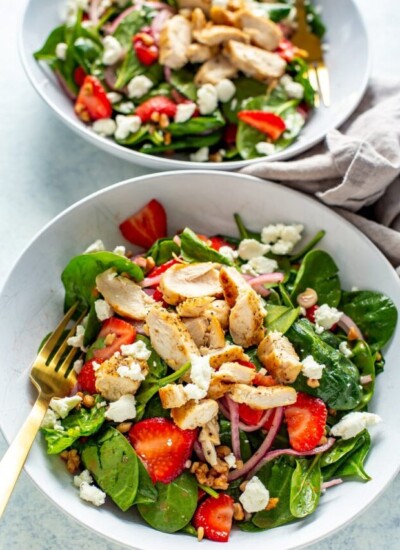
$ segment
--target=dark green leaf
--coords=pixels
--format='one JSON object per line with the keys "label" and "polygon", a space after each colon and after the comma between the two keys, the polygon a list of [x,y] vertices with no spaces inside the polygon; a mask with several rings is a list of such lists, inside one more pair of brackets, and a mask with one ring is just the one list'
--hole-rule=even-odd
{"label": "dark green leaf", "polygon": [[290,308],[285,306],[275,305],[268,305],[267,308],[266,325],[269,331],[278,331],[284,334],[288,331],[291,326],[296,320],[300,313],[300,308]]}
{"label": "dark green leaf", "polygon": [[183,68],[183,69],[171,71],[170,83],[171,83],[173,87],[177,89],[179,93],[191,100],[196,102],[197,96],[197,88],[194,82],[193,77],[193,71]]}
{"label": "dark green leaf", "polygon": [[91,74],[92,65],[101,54],[102,50],[100,46],[96,42],[90,38],[84,37],[78,37],[73,44],[73,54],[76,61],[78,65],[82,66],[86,73]]}
{"label": "dark green leaf", "polygon": [[132,79],[136,76],[144,75],[156,84],[162,79],[163,71],[161,64],[155,63],[149,67],[142,64],[138,59],[134,49],[131,46],[123,62],[117,72],[117,79],[115,85],[115,89],[121,89]]}
{"label": "dark green leaf", "polygon": [[302,518],[314,512],[318,504],[321,490],[321,472],[319,464],[319,456],[317,456],[311,461],[304,459],[296,459],[296,468],[293,474],[291,482],[290,499],[290,510],[293,516],[297,518]]}
{"label": "dark green leaf", "polygon": [[324,230],[320,230],[299,252],[291,256],[290,257],[290,262],[295,263],[302,259],[307,253],[313,249],[320,240],[324,237],[326,232]]}
{"label": "dark green leaf", "polygon": [[326,32],[326,28],[324,24],[320,15],[313,4],[309,2],[305,4],[307,17],[307,21],[311,30],[317,37],[322,38]]}
{"label": "dark green leaf", "polygon": [[222,135],[221,130],[206,136],[189,136],[184,139],[173,141],[168,145],[163,144],[161,145],[144,144],[140,150],[141,152],[149,154],[155,154],[167,151],[191,149],[198,149],[202,147],[210,147],[220,142]]}
{"label": "dark green leaf", "polygon": [[364,471],[364,463],[370,450],[371,440],[369,433],[364,430],[362,437],[362,444],[351,454],[347,460],[342,463],[336,471],[334,475],[340,478],[354,478],[363,481],[368,481],[372,478]]}
{"label": "dark green leaf", "polygon": [[139,482],[135,498],[133,504],[150,504],[156,502],[158,496],[158,492],[141,460],[138,457]]}
{"label": "dark green leaf", "polygon": [[[229,421],[225,419],[220,419],[220,434],[221,444],[231,447],[232,446],[231,433],[231,425]],[[240,442],[241,458],[245,463],[252,455],[252,451],[249,440],[247,436],[247,433],[240,430],[239,432]]]}
{"label": "dark green leaf", "polygon": [[234,215],[234,219],[237,226],[240,237],[241,240],[246,239],[254,239],[260,241],[261,239],[261,234],[250,230],[246,227],[240,215],[241,214],[235,213]]}
{"label": "dark green leaf", "polygon": [[133,36],[145,26],[151,22],[150,9],[144,6],[139,10],[133,11],[124,17],[112,35],[121,43],[121,45],[129,51],[133,50],[132,45],[132,40]]}
{"label": "dark green leaf", "polygon": [[225,117],[229,122],[236,124],[238,123],[237,113],[242,109],[242,103],[250,97],[254,97],[264,95],[267,89],[266,85],[257,80],[245,76],[241,76],[234,81],[236,89],[234,97],[229,101],[222,105],[222,110]]}
{"label": "dark green leaf", "polygon": [[143,124],[137,132],[130,134],[127,138],[123,139],[124,140],[115,138],[117,142],[118,143],[125,146],[129,147],[134,146],[143,142],[147,139],[149,135],[148,130],[148,126]]}
{"label": "dark green leaf", "polygon": [[152,346],[149,338],[143,335],[137,334],[136,339],[141,341],[145,343],[146,347],[151,350],[151,354],[147,362],[149,369],[149,374],[150,378],[158,379],[164,377],[167,373],[168,367],[164,360],[157,353]]}
{"label": "dark green leaf", "polygon": [[170,238],[161,238],[156,241],[149,250],[146,255],[152,257],[155,262],[157,266],[161,265],[172,259],[176,255],[180,255],[180,247]]}
{"label": "dark green leaf", "polygon": [[101,323],[98,318],[95,308],[95,302],[93,302],[90,307],[88,318],[85,326],[84,341],[84,346],[88,347],[87,346],[94,342],[99,332],[101,327]]}
{"label": "dark green leaf", "polygon": [[357,367],[362,376],[371,376],[371,382],[362,385],[363,396],[361,401],[357,408],[359,410],[363,409],[366,406],[373,396],[375,384],[375,362],[368,345],[364,341],[358,340],[352,349],[353,354],[352,361]]}
{"label": "dark green leaf", "polygon": [[292,77],[294,81],[302,85],[304,89],[304,100],[310,107],[314,107],[315,101],[315,92],[309,80],[308,75],[308,64],[302,58],[296,58],[287,65],[287,71]]}
{"label": "dark green leaf", "polygon": [[216,111],[213,115],[207,116],[200,116],[192,118],[184,122],[177,123],[173,121],[168,127],[168,131],[175,137],[180,137],[188,135],[207,134],[205,133],[213,132],[225,126],[225,121],[219,111]]}
{"label": "dark green leaf", "polygon": [[185,228],[183,232],[180,234],[181,246],[181,254],[184,260],[191,262],[216,262],[221,264],[232,265],[232,261],[209,246],[203,241],[189,228]]}
{"label": "dark green leaf", "polygon": [[324,479],[326,480],[325,468],[334,465],[338,465],[342,463],[344,459],[349,457],[351,453],[364,443],[364,431],[356,436],[346,440],[342,439],[338,439],[331,448],[323,453],[320,464],[323,469],[324,475]]}
{"label": "dark green leaf", "polygon": [[37,50],[33,55],[38,60],[43,60],[48,62],[57,60],[56,51],[56,46],[60,43],[66,43],[66,29],[65,25],[61,25],[53,30],[48,37],[45,42],[41,49]]}

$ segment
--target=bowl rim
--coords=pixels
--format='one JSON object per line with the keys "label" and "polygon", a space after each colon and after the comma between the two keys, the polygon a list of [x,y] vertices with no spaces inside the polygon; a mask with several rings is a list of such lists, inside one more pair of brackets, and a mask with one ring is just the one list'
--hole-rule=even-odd
{"label": "bowl rim", "polygon": [[[371,44],[370,33],[365,22],[365,19],[358,5],[356,0],[348,0],[357,18],[359,26],[359,31],[365,35],[365,47],[364,51],[366,68],[361,85],[358,90],[353,103],[348,105],[333,123],[329,124],[325,129],[317,133],[312,139],[300,146],[294,142],[295,148],[294,152],[289,151],[291,147],[269,157],[260,157],[248,160],[226,161],[221,163],[197,162],[186,160],[179,160],[162,156],[151,155],[125,147],[108,138],[98,135],[76,118],[67,114],[54,103],[45,93],[43,87],[39,85],[30,69],[30,58],[33,52],[28,52],[24,40],[24,29],[27,24],[28,16],[28,10],[32,0],[26,0],[17,33],[18,50],[22,65],[30,83],[41,98],[51,109],[68,127],[95,146],[113,155],[133,163],[137,162],[145,166],[153,164],[149,158],[153,157],[160,170],[180,170],[203,169],[220,171],[233,170],[246,167],[261,162],[275,162],[290,159],[310,149],[324,139],[329,132],[341,126],[357,108],[363,97],[369,81],[372,67]],[[49,75],[48,69],[39,63],[40,67],[48,79]]]}

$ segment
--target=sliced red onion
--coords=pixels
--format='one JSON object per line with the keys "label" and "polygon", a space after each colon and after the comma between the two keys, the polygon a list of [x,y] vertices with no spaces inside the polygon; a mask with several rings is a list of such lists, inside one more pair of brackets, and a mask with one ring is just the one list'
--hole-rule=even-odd
{"label": "sliced red onion", "polygon": [[158,45],[159,42],[160,34],[166,22],[172,15],[171,11],[167,9],[162,9],[157,12],[151,23],[151,28],[153,35],[154,39]]}
{"label": "sliced red onion", "polygon": [[248,425],[242,422],[239,422],[239,427],[242,431],[247,432],[252,432],[261,429],[267,421],[271,415],[273,411],[273,409],[268,409],[270,410],[266,410],[256,425]]}
{"label": "sliced red onion", "polygon": [[265,297],[269,296],[270,292],[270,290],[265,288],[263,285],[255,285],[251,287],[259,294],[263,297]]}
{"label": "sliced red onion", "polygon": [[91,0],[90,4],[89,17],[95,26],[99,23],[99,12],[100,0]]}
{"label": "sliced red onion", "polygon": [[321,491],[323,491],[329,488],[340,484],[344,482],[343,481],[341,478],[337,478],[321,484]]}
{"label": "sliced red onion", "polygon": [[148,336],[148,335],[144,329],[144,327],[145,323],[142,321],[133,321],[133,320],[129,322],[135,329],[137,333],[141,335]]}
{"label": "sliced red onion", "polygon": [[271,428],[263,442],[259,448],[249,460],[245,463],[241,469],[237,469],[230,473],[228,477],[228,481],[233,481],[253,471],[263,459],[273,443],[281,424],[283,416],[283,407],[277,407],[275,410]]}
{"label": "sliced red onion", "polygon": [[198,458],[201,462],[206,462],[206,460],[201,446],[199,442],[197,441],[195,441],[193,449]]}
{"label": "sliced red onion", "polygon": [[284,279],[284,274],[280,272],[275,272],[271,273],[268,273],[264,274],[248,279],[248,283],[252,286],[256,285],[256,286],[268,283],[278,283],[283,281]]}
{"label": "sliced red onion", "polygon": [[343,313],[338,322],[338,326],[348,334],[350,330],[351,329],[355,330],[357,334],[357,339],[364,339],[361,331],[354,321],[348,316],[347,315]]}
{"label": "sliced red onion", "polygon": [[173,8],[161,2],[148,2],[141,0],[136,0],[135,4],[125,10],[109,24],[106,26],[104,26],[104,30],[109,34],[113,34],[122,21],[131,13],[138,10],[143,6],[149,7],[158,10],[162,10],[170,12],[172,15],[173,11]]}
{"label": "sliced red onion", "polygon": [[158,286],[161,280],[162,274],[159,275],[154,277],[148,277],[143,279],[139,284],[142,288],[157,286]]}
{"label": "sliced red onion", "polygon": [[218,402],[220,411],[223,415],[224,417],[230,421],[231,419],[229,410],[228,410],[225,398],[222,398],[218,400]]}
{"label": "sliced red onion", "polygon": [[163,67],[164,71],[164,75],[165,79],[168,83],[170,83],[171,75],[171,68],[166,66]]}
{"label": "sliced red onion", "polygon": [[64,78],[58,71],[54,71],[54,73],[61,87],[69,99],[75,102],[77,98],[77,97],[69,88]]}
{"label": "sliced red onion", "polygon": [[140,255],[133,257],[132,262],[134,263],[140,267],[143,268],[145,268],[147,264],[146,258]]}
{"label": "sliced red onion", "polygon": [[152,297],[154,294],[156,290],[155,288],[144,288],[143,291],[144,292],[149,296]]}
{"label": "sliced red onion", "polygon": [[368,384],[373,381],[373,379],[371,375],[365,375],[360,377],[360,381],[361,385],[365,385]]}
{"label": "sliced red onion", "polygon": [[227,403],[231,421],[231,433],[232,449],[234,456],[235,454],[236,459],[240,460],[241,458],[240,440],[239,433],[239,408],[238,404],[231,399],[232,398],[227,397],[226,400]]}
{"label": "sliced red onion", "polygon": [[114,66],[107,66],[107,67],[104,72],[104,79],[108,87],[112,90],[116,90],[115,86],[117,79],[116,71]]}

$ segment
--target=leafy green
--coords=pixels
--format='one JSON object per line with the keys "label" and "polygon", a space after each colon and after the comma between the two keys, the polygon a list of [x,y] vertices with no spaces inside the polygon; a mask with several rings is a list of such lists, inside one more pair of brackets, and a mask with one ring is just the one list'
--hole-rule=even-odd
{"label": "leafy green", "polygon": [[296,459],[296,468],[292,476],[290,492],[290,511],[293,516],[297,518],[303,518],[315,511],[319,501],[321,489],[321,472],[319,463],[320,457],[317,455],[311,462],[306,459]]}
{"label": "leafy green", "polygon": [[103,400],[101,396],[95,395],[95,406],[90,409],[82,407],[78,410],[74,409],[65,419],[61,420],[62,430],[50,428],[41,428],[47,444],[47,450],[48,454],[58,454],[69,447],[82,436],[90,436],[97,432],[101,427],[105,419],[105,406],[97,407]]}
{"label": "leafy green", "polygon": [[368,431],[364,430],[353,438],[346,440],[340,439],[335,442],[334,446],[322,455],[321,462],[322,474],[325,482],[333,478],[351,477],[363,481],[367,481],[371,478],[366,473],[363,465],[370,448],[371,440]]}
{"label": "leafy green", "polygon": [[83,67],[86,73],[90,74],[91,72],[93,63],[98,59],[101,54],[102,49],[93,39],[85,37],[78,37],[73,44],[73,54],[78,64]]}
{"label": "leafy green", "polygon": [[209,246],[203,241],[189,228],[185,228],[183,232],[180,234],[181,246],[181,254],[184,260],[191,262],[216,262],[221,264],[232,265],[232,261]]}
{"label": "leafy green", "polygon": [[220,112],[216,111],[213,115],[207,116],[200,116],[192,118],[184,122],[176,123],[178,122],[172,122],[168,127],[168,131],[175,137],[179,137],[189,135],[203,134],[217,130],[225,126],[225,121]]}
{"label": "leafy green", "polygon": [[246,239],[254,239],[260,241],[261,239],[261,234],[258,232],[254,232],[248,229],[245,225],[239,213],[234,213],[234,220],[237,226],[240,237],[241,240]]}
{"label": "leafy green", "polygon": [[144,75],[156,84],[162,79],[163,72],[162,67],[159,63],[154,63],[149,67],[142,64],[137,57],[135,50],[131,46],[123,62],[117,72],[117,79],[114,88],[119,89],[125,86],[134,76]]}
{"label": "leafy green", "polygon": [[203,136],[187,136],[185,139],[173,141],[168,145],[163,144],[157,145],[153,145],[149,143],[144,144],[140,150],[141,152],[149,154],[155,154],[167,151],[191,149],[195,148],[196,149],[203,147],[209,147],[220,142],[222,135],[222,131],[217,131],[209,135]]}
{"label": "leafy green", "polygon": [[354,409],[360,402],[362,398],[362,391],[359,384],[359,372],[352,362],[341,353],[326,343],[314,332],[313,325],[306,319],[302,319],[295,322],[289,330],[287,335],[302,359],[310,354],[319,363],[325,365],[320,383],[317,388],[310,388],[307,384],[307,380],[301,373],[294,384],[296,389],[322,398],[329,407],[339,410],[345,410]]}
{"label": "leafy green", "polygon": [[156,488],[153,484],[149,475],[141,460],[138,457],[139,482],[135,498],[133,504],[148,504],[156,502],[158,496],[158,492]]}
{"label": "leafy green", "polygon": [[179,255],[180,253],[180,248],[172,239],[167,237],[168,238],[162,238],[157,240],[148,251],[146,255],[152,257],[155,262],[157,266],[161,265],[172,259],[174,256],[174,254]]}
{"label": "leafy green", "polygon": [[[247,461],[253,455],[250,443],[248,438],[247,433],[241,430],[239,431],[240,443],[241,457],[243,461]],[[231,423],[226,419],[222,418],[220,421],[220,434],[221,444],[231,447],[232,443],[231,436]]]}
{"label": "leafy green", "polygon": [[294,301],[299,294],[303,292],[308,288],[314,289],[318,295],[318,302],[321,304],[327,304],[332,307],[339,305],[341,294],[340,281],[338,275],[338,267],[332,258],[327,252],[320,250],[312,250],[305,255],[295,280],[291,296]]}
{"label": "leafy green", "polygon": [[362,385],[363,396],[360,403],[356,409],[363,409],[369,402],[373,396],[375,384],[375,360],[367,343],[361,340],[357,340],[352,350],[353,354],[352,358],[352,362],[356,365],[362,376],[371,376],[371,382]]}
{"label": "leafy green", "polygon": [[294,81],[302,85],[304,89],[304,100],[310,107],[314,107],[315,101],[315,92],[312,86],[308,77],[308,64],[303,59],[299,58],[295,58],[294,60],[287,64],[287,71],[292,77]]}
{"label": "leafy green", "polygon": [[382,348],[388,342],[392,336],[396,326],[398,315],[396,307],[390,298],[379,292],[363,290],[361,291],[343,292],[340,305],[340,309],[352,319],[360,329],[373,352],[375,352]]}
{"label": "leafy green", "polygon": [[43,46],[33,54],[36,60],[43,60],[49,62],[57,60],[56,52],[56,48],[59,43],[65,43],[66,38],[65,37],[66,29],[66,25],[61,25],[53,30],[48,37],[45,42]]}
{"label": "leafy green", "polygon": [[123,139],[115,138],[117,142],[118,143],[122,145],[130,147],[131,146],[135,146],[140,143],[141,143],[147,139],[149,134],[148,131],[149,129],[147,125],[142,125],[137,132],[130,134],[127,138]]}
{"label": "leafy green", "polygon": [[196,101],[197,97],[197,88],[193,80],[193,72],[187,69],[183,68],[183,69],[171,71],[170,83],[171,83],[173,87],[177,89],[179,93],[180,93],[192,101]]}
{"label": "leafy green", "polygon": [[141,341],[145,343],[146,347],[151,350],[151,354],[147,362],[149,369],[149,373],[150,377],[158,379],[164,377],[167,373],[168,367],[164,360],[157,353],[152,346],[149,338],[143,335],[137,334],[136,339]]}
{"label": "leafy green", "polygon": [[135,281],[141,281],[143,278],[143,272],[140,267],[125,257],[106,251],[87,253],[72,258],[62,273],[61,277],[65,290],[65,310],[68,310],[75,302],[79,302],[78,312],[83,311],[92,305],[96,298],[94,291],[96,284],[96,276],[111,268],[115,269],[119,273],[126,273],[132,277]]}
{"label": "leafy green", "polygon": [[309,242],[305,244],[303,248],[298,252],[290,257],[291,264],[297,262],[303,258],[307,253],[313,249],[320,240],[324,237],[326,233],[324,230],[320,230]]}
{"label": "leafy green", "polygon": [[312,33],[313,33],[318,37],[322,39],[326,31],[326,28],[323,22],[321,17],[316,8],[311,2],[307,2],[309,3],[305,3],[306,14],[308,23]]}
{"label": "leafy green", "polygon": [[370,449],[371,443],[371,439],[368,431],[364,431],[362,438],[362,442],[354,452],[350,456],[347,460],[342,463],[335,473],[340,478],[354,478],[363,481],[368,481],[372,478],[365,472],[364,464]]}
{"label": "leafy green", "polygon": [[91,304],[87,320],[85,327],[84,340],[84,346],[87,346],[94,342],[99,332],[101,327],[101,323],[98,318],[95,308],[95,302],[95,301]]}
{"label": "leafy green", "polygon": [[222,108],[224,116],[229,122],[237,124],[238,122],[237,114],[242,108],[242,103],[250,97],[262,96],[262,95],[266,94],[266,85],[255,79],[244,76],[239,76],[234,82],[236,90],[235,94],[231,100],[223,104]]}
{"label": "leafy green", "polygon": [[150,16],[151,10],[144,5],[140,10],[133,11],[126,16],[122,20],[112,35],[120,42],[122,46],[128,50],[132,50],[132,37],[144,27],[152,21]]}
{"label": "leafy green", "polygon": [[269,331],[278,331],[284,334],[288,331],[291,326],[296,320],[300,313],[300,308],[291,308],[286,306],[276,305],[269,305],[269,303],[267,307],[266,326]]}
{"label": "leafy green", "polygon": [[169,533],[173,533],[185,527],[190,521],[196,509],[197,504],[198,490],[196,479],[190,474],[185,472],[168,484],[160,483],[155,484],[158,492],[158,498],[153,504],[139,504],[138,509],[141,516],[147,523],[157,530]]}

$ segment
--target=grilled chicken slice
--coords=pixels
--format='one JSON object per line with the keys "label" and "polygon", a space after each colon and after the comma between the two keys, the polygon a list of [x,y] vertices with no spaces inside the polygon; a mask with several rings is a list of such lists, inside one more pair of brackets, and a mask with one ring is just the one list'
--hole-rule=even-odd
{"label": "grilled chicken slice", "polygon": [[176,314],[159,307],[153,307],[148,314],[146,320],[149,331],[151,343],[156,352],[161,356],[172,369],[177,370],[185,364],[190,361],[190,354],[199,355],[199,351],[187,328]]}
{"label": "grilled chicken slice", "polygon": [[210,320],[215,317],[219,322],[224,331],[228,328],[230,308],[225,300],[215,300],[210,304],[204,312],[205,317]]}
{"label": "grilled chicken slice", "polygon": [[237,11],[231,11],[221,6],[213,5],[210,10],[210,19],[217,25],[225,25],[230,26],[239,27],[238,20],[237,16],[239,12]]}
{"label": "grilled chicken slice", "polygon": [[188,46],[186,53],[187,58],[190,63],[203,63],[209,60],[213,57],[213,49],[209,46],[203,44],[193,43]]}
{"label": "grilled chicken slice", "polygon": [[208,398],[217,400],[221,398],[231,390],[234,384],[227,382],[225,382],[217,378],[212,378],[208,389],[207,396]]}
{"label": "grilled chicken slice", "polygon": [[222,25],[214,25],[197,31],[193,31],[193,37],[198,42],[210,46],[214,46],[231,41],[237,41],[246,43],[249,42],[249,37],[241,30],[232,26]]}
{"label": "grilled chicken slice", "polygon": [[246,384],[251,384],[253,380],[256,375],[256,371],[251,368],[232,362],[227,362],[222,365],[213,375],[213,379],[220,380],[224,382]]}
{"label": "grilled chicken slice", "polygon": [[237,345],[226,345],[223,349],[216,351],[212,351],[206,350],[206,354],[209,358],[209,363],[213,369],[218,369],[223,363],[230,362],[239,361],[237,360],[249,361],[249,357],[244,352],[243,348]]}
{"label": "grilled chicken slice", "polygon": [[226,342],[225,341],[225,334],[220,323],[216,317],[212,317],[210,321],[209,320],[209,325],[207,337],[207,344],[210,349],[220,349],[224,347]]}
{"label": "grilled chicken slice", "polygon": [[264,321],[265,311],[262,306],[256,292],[252,289],[240,293],[235,305],[231,310],[229,321],[229,329],[234,343],[246,348],[260,343],[264,336]]}
{"label": "grilled chicken slice", "polygon": [[189,400],[184,390],[184,386],[181,384],[169,384],[164,386],[159,389],[159,395],[162,405],[164,409],[175,408],[181,407]]}
{"label": "grilled chicken slice", "polygon": [[207,309],[214,300],[214,298],[210,296],[202,296],[204,297],[190,298],[186,299],[177,306],[176,310],[178,314],[182,317],[198,317],[204,314]]}
{"label": "grilled chicken slice", "polygon": [[283,34],[278,25],[264,17],[256,15],[252,12],[246,9],[243,9],[238,14],[238,21],[244,32],[248,34],[255,45],[269,51],[275,51],[283,37]]}
{"label": "grilled chicken slice", "polygon": [[230,391],[230,396],[232,400],[238,403],[244,403],[254,409],[263,410],[277,407],[290,405],[295,403],[297,398],[296,392],[293,387],[279,385],[270,387],[255,386],[251,386],[244,384],[235,384]]}
{"label": "grilled chicken slice", "polygon": [[189,21],[181,15],[176,15],[165,22],[160,34],[159,45],[159,61],[161,64],[173,69],[180,69],[186,64],[188,60],[186,52],[191,40],[191,26]]}
{"label": "grilled chicken slice", "polygon": [[224,79],[230,79],[236,77],[237,73],[237,69],[227,58],[222,55],[219,55],[207,61],[200,67],[195,76],[194,81],[198,86],[209,83],[215,85]]}
{"label": "grilled chicken slice", "polygon": [[107,302],[119,315],[137,320],[144,320],[150,308],[154,304],[154,300],[143,291],[140,286],[126,277],[117,274],[113,269],[110,269],[97,276],[96,281],[97,288]]}
{"label": "grilled chicken slice", "polygon": [[178,7],[179,9],[186,8],[192,9],[199,8],[206,14],[208,14],[211,6],[212,0],[179,0],[177,1]]}
{"label": "grilled chicken slice", "polygon": [[215,447],[215,445],[220,445],[219,429],[219,425],[215,416],[211,421],[206,424],[200,431],[198,439],[201,445],[206,461],[212,466],[216,466],[218,463],[218,459]]}
{"label": "grilled chicken slice", "polygon": [[207,21],[203,10],[199,8],[195,8],[191,14],[191,18],[192,30],[200,30],[206,27]]}
{"label": "grilled chicken slice", "polygon": [[[141,360],[137,360],[130,357],[119,356],[119,357],[112,356],[111,358],[101,363],[95,372],[96,382],[96,390],[106,399],[110,401],[117,401],[121,396],[129,394],[135,394],[144,378],[148,373],[148,366],[146,362]],[[133,362],[135,365],[135,369],[138,375],[138,380],[133,379],[128,376],[123,376],[123,370],[131,369]],[[122,371],[118,369],[122,367]]]}
{"label": "grilled chicken slice", "polygon": [[182,321],[188,330],[191,336],[197,347],[205,346],[208,340],[207,332],[209,327],[209,322],[206,318],[202,317],[198,317],[196,318],[183,318]]}
{"label": "grilled chicken slice", "polygon": [[160,289],[166,302],[172,305],[176,305],[188,298],[192,298],[208,296],[217,296],[222,294],[222,289],[219,280],[219,273],[216,267],[218,265],[210,262],[206,263],[180,264],[175,264],[162,275],[160,283]]}
{"label": "grilled chicken slice", "polygon": [[293,346],[286,336],[277,331],[273,331],[268,333],[266,337],[261,342],[258,347],[258,356],[263,365],[268,371],[279,383],[288,384],[293,383],[296,379],[302,368],[299,358]]}
{"label": "grilled chicken slice", "polygon": [[220,281],[222,286],[225,299],[229,307],[233,307],[235,304],[240,292],[247,291],[252,288],[250,286],[236,268],[223,266],[220,271]]}
{"label": "grilled chicken slice", "polygon": [[256,79],[267,82],[281,77],[285,73],[286,62],[277,54],[269,52],[257,47],[231,40],[225,46],[224,53],[235,67],[243,72],[247,75]]}
{"label": "grilled chicken slice", "polygon": [[171,412],[171,416],[177,426],[184,430],[189,429],[193,429],[204,426],[214,418],[218,413],[218,405],[216,401],[212,399],[203,399],[198,403],[190,401],[181,407],[172,409]]}

